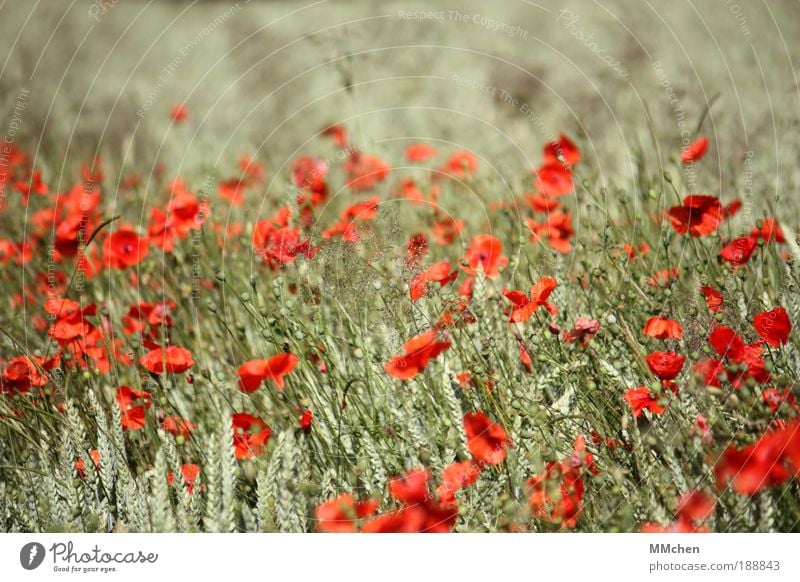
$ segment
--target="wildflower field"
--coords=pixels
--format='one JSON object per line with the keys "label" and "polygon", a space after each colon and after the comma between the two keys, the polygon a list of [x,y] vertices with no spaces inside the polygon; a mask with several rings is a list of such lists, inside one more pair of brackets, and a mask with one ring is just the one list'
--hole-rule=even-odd
{"label": "wildflower field", "polygon": [[663,14],[648,3],[629,14],[623,2],[538,7],[527,3],[465,3],[457,9],[412,3],[128,3],[98,2],[0,5],[2,120],[0,195],[0,530],[8,532],[550,532],[795,532],[800,530],[800,338],[793,326],[800,318],[799,88],[796,74],[798,7],[790,2],[682,4]]}

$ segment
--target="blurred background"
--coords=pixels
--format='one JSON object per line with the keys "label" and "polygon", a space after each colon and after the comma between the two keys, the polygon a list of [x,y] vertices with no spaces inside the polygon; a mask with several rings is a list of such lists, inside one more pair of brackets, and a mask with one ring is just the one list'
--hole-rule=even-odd
{"label": "blurred background", "polygon": [[[512,174],[539,164],[541,145],[562,131],[580,139],[589,161],[602,176],[634,174],[637,151],[662,161],[693,137],[699,125],[712,141],[711,159],[720,185],[753,181],[781,190],[797,182],[797,130],[800,95],[797,73],[800,9],[795,1],[586,1],[421,2],[403,1],[196,2],[109,0],[5,1],[0,8],[0,83],[6,136],[12,123],[15,142],[29,149],[50,178],[62,171],[60,164],[86,160],[98,153],[124,167],[143,170],[160,160],[180,174],[229,166],[245,152],[269,161],[273,173],[333,122],[349,128],[352,142],[380,155],[421,139],[438,140],[444,149],[470,149],[493,171]],[[176,103],[187,104],[190,120],[179,128],[172,124],[168,111]],[[768,180],[754,180],[758,172],[768,174]]]}

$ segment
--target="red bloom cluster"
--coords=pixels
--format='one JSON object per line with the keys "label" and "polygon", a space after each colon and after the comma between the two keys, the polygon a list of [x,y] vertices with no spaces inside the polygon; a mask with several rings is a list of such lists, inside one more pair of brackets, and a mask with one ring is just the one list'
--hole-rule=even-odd
{"label": "red bloom cluster", "polygon": [[723,378],[728,380],[735,388],[739,388],[743,382],[750,378],[761,384],[768,382],[771,376],[765,365],[762,355],[764,351],[763,342],[759,341],[748,344],[732,329],[726,326],[716,326],[709,335],[708,341],[720,357],[719,359],[710,358],[699,361],[692,367],[693,371],[701,376],[707,386],[720,387]]}
{"label": "red bloom cluster", "polygon": [[572,457],[559,462],[549,461],[544,472],[531,478],[528,482],[530,495],[529,502],[533,515],[539,519],[545,519],[564,528],[573,528],[577,523],[583,510],[584,476],[588,473],[596,476],[599,472],[594,465],[593,455],[586,451],[586,444],[584,436],[578,436],[575,441]]}
{"label": "red bloom cluster", "polygon": [[692,237],[708,236],[716,231],[725,219],[733,215],[738,209],[738,205],[734,204],[725,208],[716,196],[693,194],[684,198],[682,205],[673,207],[666,211],[666,215],[675,231],[679,234],[683,235],[688,233]]}
{"label": "red bloom cluster", "polygon": [[145,426],[146,422],[146,412],[152,405],[151,399],[152,395],[148,392],[144,390],[137,390],[126,386],[122,386],[117,390],[116,397],[117,403],[122,414],[122,426],[127,430],[139,430]]}
{"label": "red bloom cluster", "polygon": [[678,502],[675,521],[666,527],[656,523],[645,523],[641,529],[641,533],[694,533],[707,532],[709,528],[699,525],[714,514],[715,502],[707,493],[699,490],[691,490],[682,495]]}
{"label": "red bloom cluster", "polygon": [[502,255],[503,248],[500,239],[491,235],[478,235],[473,238],[470,247],[468,247],[465,253],[464,259],[467,264],[464,268],[465,272],[471,275],[476,275],[480,269],[490,279],[496,278],[500,274],[500,269],[505,267],[508,263],[508,258]]}
{"label": "red bloom cluster", "polygon": [[234,413],[232,417],[233,442],[236,460],[241,460],[250,458],[261,455],[265,446],[270,438],[272,431],[263,420],[247,413]]}
{"label": "red bloom cluster", "polygon": [[438,339],[438,334],[436,330],[431,330],[407,340],[403,347],[405,354],[392,356],[385,364],[386,372],[398,379],[405,380],[411,379],[424,370],[431,360],[450,348],[451,342],[447,339]]}
{"label": "red bloom cluster", "polygon": [[416,301],[424,296],[427,292],[429,283],[437,283],[442,287],[456,280],[459,274],[457,270],[450,271],[452,265],[447,261],[441,261],[413,276],[409,283],[410,296],[412,301]]}
{"label": "red bloom cluster", "polygon": [[279,266],[292,263],[300,256],[310,259],[314,257],[318,249],[314,247],[309,240],[302,240],[301,232],[299,228],[290,227],[291,212],[290,208],[283,208],[277,212],[275,216],[261,221],[255,225],[253,235],[253,244],[255,251],[271,269],[277,269]]}
{"label": "red bloom cluster", "polygon": [[464,415],[464,424],[467,440],[467,445],[475,461],[480,464],[497,465],[505,460],[507,453],[506,446],[513,446],[513,443],[503,427],[499,424],[491,420],[482,411],[475,411]]}
{"label": "red bloom cluster", "polygon": [[238,370],[239,382],[238,386],[243,392],[251,393],[257,390],[265,380],[269,379],[275,383],[278,388],[282,390],[285,385],[284,377],[294,370],[299,360],[296,356],[290,353],[279,353],[267,359],[251,360],[242,364]]}
{"label": "red bloom cluster", "polygon": [[543,277],[531,287],[530,296],[526,296],[524,292],[513,290],[503,290],[503,295],[514,304],[509,321],[513,323],[521,323],[526,321],[532,317],[539,307],[544,307],[547,312],[554,317],[558,312],[557,307],[552,303],[548,301],[549,296],[558,285],[557,281],[550,277]]}
{"label": "red bloom cluster", "polygon": [[800,420],[795,419],[779,429],[764,435],[752,444],[740,449],[732,446],[727,448],[716,464],[715,469],[718,484],[721,488],[730,479],[735,490],[742,495],[752,495],[767,487],[781,485],[791,478],[800,476]]}
{"label": "red bloom cluster", "polygon": [[719,256],[722,261],[727,262],[732,268],[740,267],[748,263],[759,244],[778,243],[786,243],[785,238],[779,224],[772,218],[760,220],[758,225],[752,229],[750,233],[746,236],[736,238],[729,242],[720,252]]}
{"label": "red bloom cluster", "polygon": [[155,346],[146,354],[140,358],[141,365],[151,373],[160,375],[165,373],[172,374],[177,374],[185,372],[195,364],[190,350],[174,345],[169,345],[165,347]]}

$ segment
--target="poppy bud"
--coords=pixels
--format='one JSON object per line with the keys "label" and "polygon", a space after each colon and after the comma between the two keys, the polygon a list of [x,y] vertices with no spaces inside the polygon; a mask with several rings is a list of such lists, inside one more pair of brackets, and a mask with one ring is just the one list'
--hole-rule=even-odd
{"label": "poppy bud", "polygon": [[432,455],[430,451],[422,447],[418,452],[418,456],[420,460],[424,465],[428,465],[431,461]]}

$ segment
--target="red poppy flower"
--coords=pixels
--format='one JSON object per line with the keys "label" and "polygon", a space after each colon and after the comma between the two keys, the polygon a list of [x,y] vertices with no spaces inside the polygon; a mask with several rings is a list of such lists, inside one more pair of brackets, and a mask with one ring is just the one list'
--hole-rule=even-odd
{"label": "red poppy flower", "polygon": [[[450,301],[445,301],[445,309],[434,327],[439,330],[464,324],[471,324],[477,321],[474,315],[469,310],[469,305],[468,300]],[[464,288],[463,283],[460,289],[460,293]],[[468,279],[467,282],[471,281],[473,279]]]}
{"label": "red poppy flower", "polygon": [[438,340],[436,330],[431,330],[412,338],[404,344],[404,354],[392,356],[385,364],[386,372],[398,379],[405,380],[413,378],[425,368],[431,359],[436,357],[451,347],[450,340]]}
{"label": "red poppy flower", "polygon": [[757,240],[755,241],[762,240],[766,243],[774,242],[781,243],[785,243],[786,241],[782,230],[780,226],[774,218],[764,218],[759,221],[760,225],[753,228],[750,233],[750,237]]}
{"label": "red poppy flower", "polygon": [[[146,424],[146,411],[151,405],[151,399],[152,395],[147,391],[134,389],[127,386],[122,386],[117,390],[116,399],[122,415],[121,423],[123,428],[127,430],[141,430]],[[141,404],[134,405],[135,402],[141,402]]]}
{"label": "red poppy flower", "polygon": [[455,491],[469,486],[476,482],[481,472],[481,466],[467,459],[467,461],[457,462],[452,463],[443,469],[442,478],[442,482],[437,489],[437,495],[441,503],[446,504],[451,504],[455,503]]}
{"label": "red poppy flower", "polygon": [[325,160],[313,158],[309,156],[302,156],[294,161],[293,166],[294,182],[300,193],[298,197],[298,204],[304,204],[307,200],[313,205],[319,204],[327,198],[328,189],[326,179],[330,166]]}
{"label": "red poppy flower", "polygon": [[701,286],[699,289],[704,296],[708,307],[712,312],[718,312],[721,308],[723,304],[723,295],[715,289],[709,286]]}
{"label": "red poppy flower", "polygon": [[520,341],[519,348],[520,360],[523,367],[528,374],[532,373],[533,369],[532,359],[530,355]]}
{"label": "red poppy flower", "polygon": [[338,148],[343,149],[347,147],[349,141],[347,132],[344,126],[339,124],[332,124],[324,129],[322,132],[322,136],[331,137]]}
{"label": "red poppy flower", "polygon": [[514,446],[505,430],[501,425],[491,420],[481,411],[476,411],[464,414],[464,426],[467,438],[467,445],[470,452],[476,462],[491,465],[496,465],[504,461],[507,455],[506,446]]}
{"label": "red poppy flower", "polygon": [[[195,483],[200,474],[201,470],[200,466],[195,464],[183,464],[181,467],[181,471],[183,479],[187,486],[187,491],[190,495],[194,493]],[[175,483],[174,474],[171,470],[167,476],[167,483],[171,486]]]}
{"label": "red poppy flower", "polygon": [[310,240],[301,240],[300,228],[289,228],[288,224],[291,217],[291,208],[283,207],[274,216],[258,222],[254,227],[253,238],[253,246],[255,251],[271,269],[275,269],[282,265],[292,263],[300,256],[310,259],[314,257],[318,249],[312,246]]}
{"label": "red poppy flower", "polygon": [[798,411],[797,399],[791,392],[791,388],[786,388],[782,391],[774,388],[769,388],[762,391],[762,401],[769,406],[771,412],[775,413],[785,404],[787,409]]}
{"label": "red poppy flower", "polygon": [[645,359],[651,371],[658,377],[663,380],[672,380],[679,374],[685,361],[685,357],[670,351],[654,352],[646,356]]}
{"label": "red poppy flower", "polygon": [[713,434],[710,426],[706,418],[702,414],[698,413],[695,418],[693,426],[689,432],[690,436],[699,435],[703,444],[710,445],[713,441]]}
{"label": "red poppy flower", "polygon": [[792,327],[789,317],[785,309],[781,307],[776,307],[770,311],[762,312],[755,314],[753,324],[758,335],[770,345],[774,347],[778,347],[782,344],[786,344]]}
{"label": "red poppy flower", "polygon": [[[82,458],[79,457],[74,463],[74,467],[80,479],[86,479],[85,464]],[[96,470],[99,471],[100,469],[100,454],[97,449],[89,450],[89,456],[91,459]]]}
{"label": "red poppy flower", "polygon": [[192,367],[195,363],[189,350],[175,345],[170,345],[165,348],[159,347],[153,349],[140,358],[141,365],[150,372],[154,374],[172,373],[177,374],[182,373]]}
{"label": "red poppy flower", "polygon": [[477,171],[478,167],[478,160],[476,156],[470,152],[462,150],[451,155],[440,169],[440,173],[434,174],[434,178],[439,178],[442,174],[446,177],[453,178],[463,178],[470,175],[474,175]]}
{"label": "red poppy flower", "polygon": [[658,403],[658,398],[654,397],[649,388],[642,386],[630,389],[625,393],[624,398],[629,404],[635,417],[639,417],[645,409],[650,411],[653,414],[661,414],[667,409]]}
{"label": "red poppy flower", "polygon": [[351,494],[345,493],[333,499],[320,504],[315,511],[317,522],[316,530],[320,532],[337,533],[351,533],[356,531],[356,524],[358,519],[363,519],[372,516],[379,505],[379,501],[375,499],[369,499],[358,502]]}
{"label": "red poppy flower", "polygon": [[639,244],[635,249],[633,245],[626,243],[623,245],[623,249],[630,260],[634,259],[640,255],[646,255],[649,253],[650,249],[649,245],[645,242]]}
{"label": "red poppy flower", "polygon": [[393,477],[389,479],[388,486],[389,495],[398,501],[407,504],[425,503],[430,497],[428,482],[431,477],[430,471],[420,468],[409,470],[406,474]]}
{"label": "red poppy flower", "polygon": [[429,247],[427,238],[424,234],[418,233],[410,237],[406,246],[407,251],[405,265],[410,269],[417,267],[421,263],[421,259],[429,252]]}
{"label": "red poppy flower", "polygon": [[49,190],[47,184],[42,181],[40,170],[36,170],[31,175],[30,179],[20,180],[14,183],[14,189],[20,192],[23,197],[23,204],[27,205],[31,192],[41,196],[48,194]]}
{"label": "red poppy flower", "polygon": [[431,228],[431,233],[434,240],[437,244],[444,245],[448,245],[453,243],[458,235],[460,235],[463,229],[463,220],[459,219],[454,219],[449,217],[441,220],[433,224]]}
{"label": "red poppy flower", "polygon": [[146,238],[140,238],[136,232],[130,227],[122,227],[105,238],[103,249],[103,264],[109,267],[122,270],[135,265],[139,263],[145,259],[149,253],[148,242]]}
{"label": "red poppy flower", "polygon": [[8,362],[0,378],[0,393],[7,393],[18,392],[24,394],[28,392],[31,388],[45,386],[47,383],[47,377],[43,372],[47,369],[51,369],[59,364],[54,361],[44,362],[43,358],[34,358],[32,359],[27,356],[16,356]]}
{"label": "red poppy flower", "polygon": [[404,198],[415,204],[421,203],[425,201],[425,195],[414,180],[408,177],[401,182],[398,188],[398,193]]}
{"label": "red poppy flower", "polygon": [[236,460],[248,459],[262,454],[264,446],[266,445],[272,433],[271,429],[266,424],[263,420],[247,413],[234,413],[232,417],[233,441]]}
{"label": "red poppy flower", "polygon": [[306,433],[310,432],[313,420],[313,412],[310,410],[305,410],[301,415],[298,421],[299,427]]}
{"label": "red poppy flower", "polygon": [[414,276],[409,283],[410,296],[412,301],[416,301],[426,294],[429,283],[437,283],[442,287],[452,282],[457,278],[458,274],[457,270],[450,272],[451,264],[447,261],[441,261]]}
{"label": "red poppy flower", "polygon": [[699,524],[710,518],[714,514],[715,502],[708,494],[699,490],[690,490],[683,494],[679,500],[676,512],[676,520],[666,527],[656,523],[645,523],[641,529],[641,533],[694,533],[705,532],[709,529]]}
{"label": "red poppy flower", "polygon": [[726,326],[716,326],[709,335],[708,341],[722,358],[730,358],[734,360],[738,360],[742,358],[745,351],[745,342],[734,330]]}
{"label": "red poppy flower", "polygon": [[565,528],[575,527],[582,513],[583,505],[584,483],[583,479],[585,472],[581,469],[586,468],[590,474],[597,474],[593,464],[592,454],[585,453],[585,439],[581,436],[575,440],[575,451],[570,458],[560,462],[548,462],[544,473],[535,476],[528,480],[529,492],[529,503],[532,512],[538,519],[546,519]]}
{"label": "red poppy flower", "polygon": [[66,257],[73,257],[78,254],[81,240],[85,240],[88,235],[93,229],[90,219],[85,214],[75,214],[57,222],[55,237],[55,246],[57,251]]}
{"label": "red poppy flower", "polygon": [[727,262],[733,266],[740,266],[746,264],[750,259],[757,246],[757,241],[753,238],[748,236],[736,238],[723,248],[720,253],[720,257],[723,261]]}
{"label": "red poppy flower", "polygon": [[555,316],[558,311],[557,307],[547,300],[558,284],[556,280],[550,277],[544,277],[531,287],[530,294],[530,298],[521,291],[511,290],[503,290],[503,295],[513,303],[514,305],[509,321],[515,323],[520,323],[528,320],[536,311],[540,307],[544,307],[551,315]]}
{"label": "red poppy flower", "polygon": [[544,160],[546,164],[559,163],[563,164],[569,167],[578,163],[581,158],[581,152],[577,147],[568,137],[561,133],[557,141],[550,142],[544,146]]}
{"label": "red poppy flower", "polygon": [[765,363],[762,357],[763,349],[759,342],[747,345],[741,337],[731,328],[724,326],[716,326],[709,335],[708,341],[722,358],[738,366],[726,368],[725,361],[713,359],[702,360],[693,366],[693,370],[702,377],[707,385],[717,387],[721,386],[721,377],[730,381],[734,388],[738,388],[747,378],[752,378],[763,385],[770,380],[770,374],[766,369]]}
{"label": "red poppy flower", "polygon": [[257,161],[253,156],[248,155],[244,155],[239,158],[238,167],[246,177],[248,181],[258,183],[263,182],[266,172],[264,165]]}
{"label": "red poppy flower", "polygon": [[696,194],[685,197],[682,205],[673,207],[666,211],[666,216],[677,233],[683,235],[688,232],[692,237],[706,236],[715,232],[727,216],[726,211],[717,197],[708,195],[700,195]]}
{"label": "red poppy flower", "polygon": [[433,147],[429,145],[421,143],[413,144],[405,149],[405,158],[410,162],[423,162],[437,155],[438,151]]}
{"label": "red poppy flower", "polygon": [[545,212],[549,213],[558,209],[562,204],[556,199],[537,193],[535,194],[526,194],[525,199],[534,212]]}
{"label": "red poppy flower", "polygon": [[526,220],[531,233],[531,240],[537,242],[543,239],[555,250],[564,254],[568,253],[573,249],[569,239],[575,234],[571,224],[571,213],[567,212],[556,211],[548,214],[543,222],[539,223],[530,218]]}
{"label": "red poppy flower", "polygon": [[508,258],[501,255],[503,249],[501,240],[493,235],[483,234],[473,237],[470,247],[467,248],[464,258],[468,265],[464,269],[468,274],[473,275],[477,274],[478,270],[482,269],[486,276],[491,279],[498,276],[501,268],[505,267],[508,263]]}
{"label": "red poppy flower", "polygon": [[284,376],[288,374],[294,370],[299,360],[296,356],[290,353],[279,353],[267,359],[257,359],[246,362],[238,369],[239,381],[239,387],[243,392],[251,393],[258,389],[263,381],[267,379],[272,380],[281,391],[285,387]]}
{"label": "red poppy flower", "polygon": [[161,429],[175,436],[180,436],[187,440],[190,438],[192,432],[197,428],[196,425],[187,419],[179,416],[168,416],[161,421]]}
{"label": "red poppy flower", "polygon": [[727,448],[715,466],[715,470],[718,486],[723,487],[728,480],[732,481],[734,490],[743,495],[752,495],[767,487],[782,485],[791,477],[800,473],[800,421],[794,420],[786,424],[784,428],[765,434],[754,443],[741,449],[732,446]]}
{"label": "red poppy flower", "polygon": [[48,330],[49,335],[63,345],[88,335],[96,328],[85,317],[96,315],[97,309],[95,303],[83,307],[77,302],[69,299],[49,298],[44,305],[45,311],[57,319]]}
{"label": "red poppy flower", "polygon": [[708,148],[709,140],[705,137],[700,137],[683,149],[681,153],[681,159],[682,163],[687,164],[693,163],[701,159],[705,154]]}
{"label": "red poppy flower", "polygon": [[363,222],[373,220],[377,217],[380,200],[377,196],[362,201],[348,206],[340,215],[339,221],[331,227],[322,232],[322,237],[328,239],[339,235],[345,240],[349,242],[358,242],[361,238],[355,228],[357,221]]}
{"label": "red poppy flower", "polygon": [[646,323],[642,332],[647,336],[662,340],[671,339],[681,339],[683,335],[683,329],[679,322],[670,319],[658,317],[651,317]]}
{"label": "red poppy flower", "polygon": [[458,508],[451,504],[439,504],[431,501],[422,504],[406,505],[395,511],[374,518],[366,522],[361,529],[361,533],[446,533],[451,531],[458,517]]}
{"label": "red poppy flower", "polygon": [[546,196],[553,197],[563,196],[574,191],[574,186],[571,172],[563,163],[557,162],[551,162],[543,165],[534,172],[534,179],[533,183],[538,192]]}
{"label": "red poppy flower", "polygon": [[188,107],[184,104],[180,103],[172,106],[170,110],[170,118],[177,124],[183,123],[187,120],[189,115],[189,111]]}
{"label": "red poppy flower", "polygon": [[564,332],[564,340],[570,343],[580,341],[583,346],[587,346],[591,339],[596,335],[600,328],[600,324],[598,321],[584,317],[578,317],[575,322],[572,329],[568,332]]}
{"label": "red poppy flower", "polygon": [[720,374],[724,376],[726,372],[723,361],[718,359],[708,358],[696,362],[692,367],[692,371],[702,378],[706,386],[717,387],[721,386]]}
{"label": "red poppy flower", "polygon": [[679,266],[674,268],[661,270],[648,279],[648,285],[654,287],[660,286],[662,287],[668,285],[672,279],[677,279],[680,275],[680,270]]}
{"label": "red poppy flower", "polygon": [[372,189],[373,187],[387,178],[391,172],[391,167],[378,157],[378,156],[353,152],[353,154],[343,166],[349,177],[346,182],[347,186],[354,191],[362,191]]}
{"label": "red poppy flower", "polygon": [[231,178],[219,182],[218,187],[218,193],[220,197],[229,202],[232,206],[239,207],[243,204],[248,183],[238,178]]}

